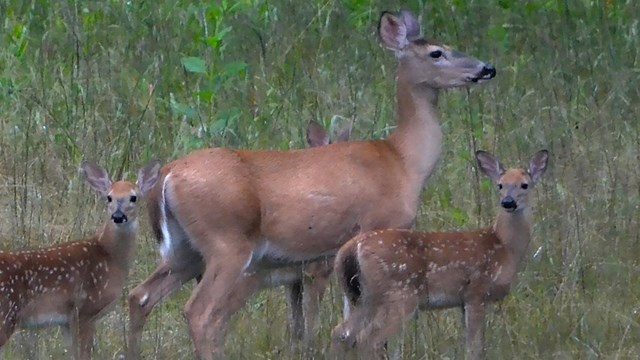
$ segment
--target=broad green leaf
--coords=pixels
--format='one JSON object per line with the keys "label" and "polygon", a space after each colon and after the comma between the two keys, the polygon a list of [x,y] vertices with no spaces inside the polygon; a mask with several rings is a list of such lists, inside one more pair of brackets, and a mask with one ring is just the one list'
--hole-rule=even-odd
{"label": "broad green leaf", "polygon": [[187,105],[178,102],[173,98],[171,98],[170,103],[171,109],[179,116],[184,116],[188,118],[188,119],[192,119],[196,117],[197,113],[194,109]]}
{"label": "broad green leaf", "polygon": [[226,64],[223,71],[226,76],[229,77],[238,75],[241,76],[245,73],[247,68],[247,64],[244,62],[231,62],[233,63]]}
{"label": "broad green leaf", "polygon": [[211,127],[212,133],[218,134],[226,131],[228,127],[232,127],[236,122],[240,118],[241,114],[240,110],[236,108],[232,108],[219,115],[217,119],[213,123]]}
{"label": "broad green leaf", "polygon": [[181,63],[188,72],[194,73],[207,74],[207,69],[205,61],[201,58],[197,57],[186,57],[181,59]]}

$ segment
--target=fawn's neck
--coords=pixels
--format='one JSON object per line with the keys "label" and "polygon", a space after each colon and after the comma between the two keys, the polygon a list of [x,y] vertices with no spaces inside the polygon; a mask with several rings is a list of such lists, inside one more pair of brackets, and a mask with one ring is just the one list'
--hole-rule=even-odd
{"label": "fawn's neck", "polygon": [[417,187],[417,191],[421,190],[426,180],[434,171],[441,154],[442,137],[437,110],[437,104],[439,90],[423,84],[413,84],[409,74],[399,71],[396,86],[398,107],[397,112],[398,127],[387,140],[398,150],[402,157],[409,175],[413,177],[413,182]]}
{"label": "fawn's neck", "polygon": [[98,235],[98,241],[103,248],[108,252],[113,262],[118,266],[127,272],[134,255],[135,243],[135,239],[138,225],[137,220],[132,221],[126,224],[118,226],[109,220]]}
{"label": "fawn's neck", "polygon": [[496,235],[504,245],[514,256],[515,261],[519,264],[522,260],[527,249],[531,238],[532,217],[531,211],[527,208],[521,211],[511,212],[507,212],[501,209],[498,214],[493,229]]}

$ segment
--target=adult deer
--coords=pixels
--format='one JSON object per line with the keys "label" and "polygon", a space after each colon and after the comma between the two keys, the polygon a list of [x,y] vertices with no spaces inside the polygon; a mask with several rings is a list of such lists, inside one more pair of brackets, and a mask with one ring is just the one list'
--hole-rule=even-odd
{"label": "adult deer", "polygon": [[[311,345],[312,337],[316,332],[318,324],[317,318],[319,310],[319,304],[323,296],[326,285],[333,270],[333,258],[309,262],[303,266],[286,267],[268,272],[265,272],[260,285],[262,289],[282,285],[287,289],[288,314],[289,326],[292,336],[296,340],[304,340],[304,345]],[[331,136],[323,126],[312,120],[308,125],[306,137],[308,146],[313,147],[325,146],[332,143]],[[348,141],[353,127],[349,124],[339,130],[335,138],[336,142]],[[139,339],[132,342],[139,343]],[[200,280],[201,274],[196,279]]]}
{"label": "adult deer", "polygon": [[205,269],[201,281],[186,304],[185,313],[198,358],[209,359],[221,353],[227,321],[260,286],[260,278],[271,269],[333,255],[342,244],[361,231],[385,228],[410,228],[414,222],[419,204],[419,195],[426,179],[433,172],[441,152],[442,135],[436,109],[438,94],[441,89],[464,86],[493,78],[496,73],[494,67],[421,37],[419,24],[411,13],[404,11],[397,15],[383,13],[379,26],[379,34],[383,44],[394,52],[399,60],[397,76],[398,127],[388,139],[374,141],[337,143],[309,149],[286,151],[251,151],[222,148],[202,149],[162,167],[161,180],[150,194],[149,210],[153,229],[160,244],[161,261],[156,271],[130,294],[131,338],[131,354],[136,355],[138,351],[137,339],[145,318],[160,301]]}
{"label": "adult deer", "polygon": [[532,221],[528,195],[545,171],[548,160],[548,151],[542,150],[533,157],[527,169],[505,169],[498,159],[485,152],[477,151],[476,156],[480,169],[497,184],[500,194],[500,209],[493,226],[479,231],[434,233],[421,233],[399,229],[372,231],[358,235],[343,246],[337,254],[335,270],[350,309],[343,323],[333,329],[334,350],[357,347],[372,350],[378,358],[386,358],[385,341],[399,330],[418,308],[429,309],[459,307],[463,310],[466,336],[466,351],[468,359],[478,359],[484,356],[484,322],[487,304],[502,299],[509,293],[531,238]]}
{"label": "adult deer", "polygon": [[134,244],[137,228],[138,203],[154,185],[158,178],[160,167],[160,162],[153,162],[140,170],[136,184],[126,181],[112,183],[106,171],[92,163],[84,162],[81,167],[88,183],[92,188],[105,197],[109,218],[97,234],[90,238],[79,241],[66,243],[51,248],[13,252],[0,252],[0,318],[2,322],[0,329],[0,348],[4,345],[17,327],[33,327],[62,326],[66,345],[71,348],[75,358],[84,359],[90,358],[96,322],[121,295],[134,253]]}

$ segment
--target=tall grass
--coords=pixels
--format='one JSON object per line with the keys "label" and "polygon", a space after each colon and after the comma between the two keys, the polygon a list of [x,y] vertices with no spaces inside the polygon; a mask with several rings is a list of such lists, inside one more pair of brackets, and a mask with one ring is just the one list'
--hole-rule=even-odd
{"label": "tall grass", "polygon": [[[94,159],[119,176],[129,176],[152,157],[169,161],[203,146],[226,146],[259,149],[302,148],[306,124],[311,118],[332,126],[354,120],[354,139],[383,138],[394,127],[394,57],[376,43],[375,26],[381,10],[407,7],[423,16],[424,34],[497,66],[499,76],[486,86],[444,93],[440,104],[445,141],[443,156],[438,169],[425,188],[417,226],[423,230],[468,229],[491,223],[496,200],[489,182],[479,180],[471,160],[474,149],[490,150],[513,166],[544,146],[552,152],[551,168],[537,192],[536,227],[527,263],[511,296],[496,308],[487,325],[489,359],[637,358],[640,348],[640,209],[640,86],[639,2],[630,0],[432,1],[392,2],[357,0],[326,0],[304,3],[283,0],[197,1],[89,1],[7,0],[0,7],[0,249],[14,249],[48,245],[92,234],[102,217],[102,203],[83,185],[77,169],[81,159]],[[289,351],[284,300],[281,290],[258,293],[233,320],[225,349],[233,359],[294,359],[300,355]],[[460,313],[453,310],[421,313],[389,347],[394,358],[421,359],[462,358]],[[152,359],[192,358],[192,348],[181,312],[191,285],[154,311],[144,334],[144,354]],[[18,334],[0,353],[6,359],[64,358],[61,334],[52,329]],[[100,324],[95,358],[117,358],[123,347],[127,321],[124,300]],[[144,223],[130,280],[131,287],[143,280],[156,265],[156,244]],[[341,316],[338,289],[332,286],[323,305],[317,357],[322,358],[330,332]]]}

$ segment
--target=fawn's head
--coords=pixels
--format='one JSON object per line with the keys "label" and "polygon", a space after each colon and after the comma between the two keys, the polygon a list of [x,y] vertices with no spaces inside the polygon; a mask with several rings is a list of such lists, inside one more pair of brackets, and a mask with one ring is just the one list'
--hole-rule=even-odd
{"label": "fawn's head", "polygon": [[500,193],[500,203],[502,208],[508,212],[512,212],[521,211],[528,207],[528,198],[529,192],[538,181],[545,171],[547,166],[549,154],[547,150],[539,150],[530,161],[528,170],[520,168],[514,168],[506,170],[500,161],[492,155],[483,151],[477,151],[476,156],[479,166],[483,173],[496,183]]}
{"label": "fawn's head", "polygon": [[153,161],[139,171],[136,184],[124,180],[113,183],[105,170],[99,166],[93,163],[86,161],[82,163],[81,168],[89,185],[106,199],[108,212],[110,218],[116,226],[124,226],[134,222],[137,218],[137,213],[138,203],[148,192],[155,184],[159,177],[160,165],[160,161]]}
{"label": "fawn's head", "polygon": [[404,10],[397,15],[385,11],[381,17],[378,28],[378,34],[384,46],[394,51],[401,63],[400,71],[404,71],[406,76],[415,84],[425,84],[436,89],[458,87],[491,79],[497,74],[494,67],[436,42],[425,40],[420,31],[420,24],[411,12]]}

